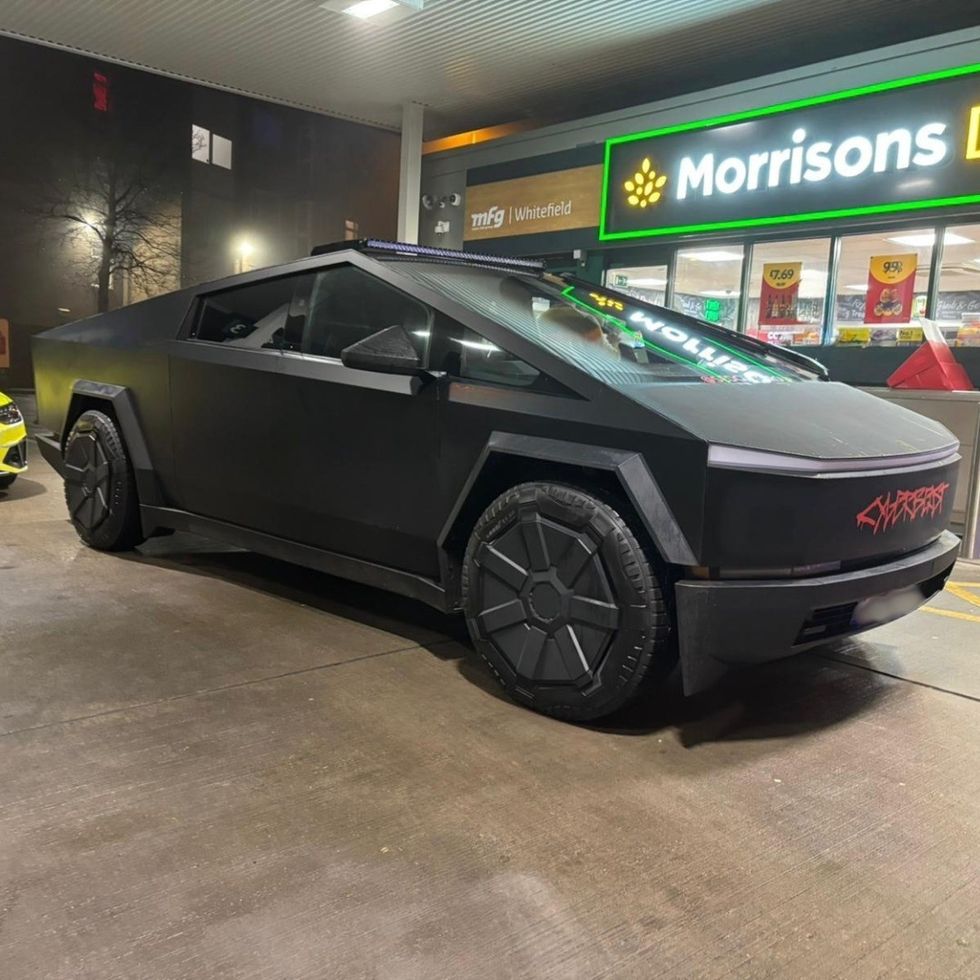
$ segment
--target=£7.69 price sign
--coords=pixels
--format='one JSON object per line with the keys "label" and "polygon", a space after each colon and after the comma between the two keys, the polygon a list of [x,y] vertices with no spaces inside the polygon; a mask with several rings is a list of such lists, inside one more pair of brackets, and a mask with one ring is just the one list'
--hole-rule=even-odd
{"label": "\u00a37.69 price sign", "polygon": [[802,262],[784,262],[782,263],[765,263],[763,269],[759,316],[759,325],[782,325],[798,323],[798,303],[799,289],[802,276]]}

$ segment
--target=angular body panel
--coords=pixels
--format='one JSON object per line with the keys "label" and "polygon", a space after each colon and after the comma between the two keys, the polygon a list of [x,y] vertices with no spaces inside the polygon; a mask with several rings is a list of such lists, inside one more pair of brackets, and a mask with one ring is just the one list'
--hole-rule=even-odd
{"label": "angular body panel", "polygon": [[808,475],[709,468],[704,544],[700,564],[731,569],[769,569],[830,563],[858,564],[924,547],[947,527],[960,458],[956,453],[939,461],[919,467]]}

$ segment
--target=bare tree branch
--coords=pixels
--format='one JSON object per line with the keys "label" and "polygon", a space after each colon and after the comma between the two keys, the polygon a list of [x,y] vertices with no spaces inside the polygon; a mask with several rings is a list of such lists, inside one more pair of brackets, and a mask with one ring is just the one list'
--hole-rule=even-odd
{"label": "bare tree branch", "polygon": [[125,276],[133,290],[149,295],[172,288],[179,283],[181,248],[181,219],[177,195],[164,192],[164,176],[149,152],[133,152],[133,147],[113,138],[85,153],[84,147],[57,160],[52,172],[41,177],[29,211],[60,239],[69,261],[85,282],[97,285],[96,307],[101,312],[109,308],[116,277]]}

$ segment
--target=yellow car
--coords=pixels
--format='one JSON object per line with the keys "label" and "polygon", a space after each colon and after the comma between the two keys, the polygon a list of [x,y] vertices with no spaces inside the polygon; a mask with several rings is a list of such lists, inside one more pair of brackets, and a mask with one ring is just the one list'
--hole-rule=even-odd
{"label": "yellow car", "polygon": [[18,475],[27,469],[27,431],[22,414],[12,399],[0,392],[0,491],[10,487]]}

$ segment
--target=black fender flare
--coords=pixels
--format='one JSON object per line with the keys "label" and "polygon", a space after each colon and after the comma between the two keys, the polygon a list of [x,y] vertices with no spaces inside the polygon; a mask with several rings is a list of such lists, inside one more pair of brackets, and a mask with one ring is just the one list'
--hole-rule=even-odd
{"label": "black fender flare", "polygon": [[691,566],[697,564],[694,553],[640,452],[495,431],[491,435],[465,482],[439,535],[438,543],[441,555],[446,555],[446,543],[455,529],[465,504],[487,465],[495,455],[504,455],[607,471],[615,475],[663,560],[672,565]]}
{"label": "black fender flare", "polygon": [[[139,500],[142,506],[161,506],[164,502],[158,480],[154,471],[137,412],[134,395],[130,389],[123,386],[87,380],[76,380],[73,385],[65,422],[73,417],[75,407],[80,399],[90,403],[93,399],[110,404],[120,428],[134,472]],[[63,453],[69,430],[66,424],[61,436],[61,449]]]}

